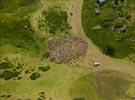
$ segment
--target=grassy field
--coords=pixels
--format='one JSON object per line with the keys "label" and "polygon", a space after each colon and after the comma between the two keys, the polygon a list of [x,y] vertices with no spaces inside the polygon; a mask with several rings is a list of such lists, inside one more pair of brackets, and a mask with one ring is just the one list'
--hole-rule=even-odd
{"label": "grassy field", "polygon": [[[16,49],[23,51],[28,51],[32,53],[30,54],[37,54],[38,52],[38,46],[34,40],[33,32],[34,34],[34,32],[32,28],[31,27],[28,15],[32,12],[29,7],[37,3],[37,0],[32,0],[30,3],[30,0],[12,0],[14,1],[6,0],[0,0],[0,33],[0,46],[1,50],[5,48],[9,49],[10,52],[10,47]],[[36,9],[36,4],[35,7],[34,9]],[[25,8],[26,6],[26,10]],[[25,15],[25,19],[24,17]],[[3,51],[4,53],[4,50]]]}
{"label": "grassy field", "polygon": [[[67,14],[69,3],[73,10],[78,8],[72,6],[71,0],[40,0],[23,0],[0,0],[0,100],[116,100],[122,98],[125,100],[129,100],[135,96],[135,85],[133,81],[131,81],[135,79],[129,76],[131,75],[124,74],[125,72],[110,71],[93,71],[94,68],[92,67],[91,60],[86,60],[84,55],[78,59],[74,62],[65,64],[57,64],[49,60],[48,55],[45,51],[47,50],[47,41],[49,37],[62,36],[70,36],[67,34],[65,34],[65,28],[70,34],[70,30],[68,30],[70,23],[68,13]],[[46,31],[38,29],[38,20],[43,16],[39,16],[45,11],[45,16],[46,21],[42,21],[48,23],[48,26],[53,30],[55,34],[51,32],[46,33]],[[54,8],[56,7],[60,7],[59,11],[48,12],[50,8]],[[92,28],[96,20],[94,14],[93,15],[91,23]],[[87,7],[90,2],[93,3],[92,0],[87,4],[85,0]],[[87,32],[85,26],[83,31]],[[125,94],[128,98],[130,99],[125,99]],[[86,20],[82,22],[88,21],[86,16]],[[126,52],[124,51],[120,51],[121,53]],[[75,26],[77,30],[79,28]],[[58,30],[61,33],[57,33]],[[100,38],[101,39],[97,41],[104,40]],[[79,17],[76,21],[78,22]],[[76,1],[77,5],[78,4],[77,0]],[[77,32],[73,34],[78,34]],[[88,24],[87,30],[89,26],[90,27]]]}
{"label": "grassy field", "polygon": [[[55,98],[54,93],[52,93],[52,89],[54,91],[59,91],[60,93],[60,90],[54,88],[61,86],[59,84],[66,79],[66,77],[62,75],[65,73],[67,77],[67,75],[71,75],[73,69],[71,67],[67,72],[65,65],[61,65],[53,64],[54,63],[48,64],[47,58],[45,61],[41,61],[40,57],[39,49],[41,45],[40,46],[38,42],[38,37],[34,36],[35,32],[33,28],[32,30],[30,19],[29,21],[29,15],[33,15],[32,14],[37,8],[37,4],[39,3],[35,2],[40,0],[16,0],[12,1],[8,0],[0,0],[0,52],[0,99],[3,100],[7,99],[14,100],[24,99],[41,100],[47,98],[45,99],[51,100],[51,97]],[[65,14],[64,12],[64,16],[65,18]],[[42,45],[44,45],[43,41]],[[44,94],[42,93],[45,92]]]}
{"label": "grassy field", "polygon": [[[130,77],[127,77],[129,76],[122,73],[113,71],[101,71],[103,72],[99,72],[85,76],[84,76],[77,80],[71,85],[70,90],[70,95],[74,98],[73,100],[104,100],[119,100],[121,99],[126,100],[127,96],[127,94],[126,94],[129,88],[132,84],[134,84],[133,82],[129,81]],[[126,75],[126,79],[125,77]]]}
{"label": "grassy field", "polygon": [[[31,36],[33,32],[30,26],[29,20],[27,19],[21,19],[14,17],[11,16],[13,15],[1,14],[0,16],[0,20],[4,22],[5,23],[0,23],[0,46],[4,46],[9,45],[19,48],[25,49],[32,52],[36,52],[34,53],[38,52],[38,47]],[[25,26],[29,27],[26,30]]]}
{"label": "grassy field", "polygon": [[[84,2],[82,10],[82,23],[84,30],[85,33],[93,42],[95,44],[100,48],[102,52],[108,55],[116,58],[120,58],[125,57],[132,53],[134,53],[134,43],[135,33],[134,24],[135,26],[134,12],[135,6],[133,6],[134,1],[132,0],[128,0],[127,5],[128,6],[123,7],[119,6],[114,9],[112,4],[112,0],[109,0],[105,5],[100,7],[100,15],[96,15],[94,10],[95,0],[84,0]],[[115,30],[112,29],[112,27],[116,25],[117,26],[123,24],[121,25],[125,24],[127,27],[127,31],[125,32],[119,32]],[[119,19],[117,13],[118,9],[121,9],[120,12],[126,14],[122,16],[130,16],[131,14],[131,18],[127,19]],[[98,29],[93,29],[97,26],[101,27]]]}
{"label": "grassy field", "polygon": [[23,14],[27,14],[28,12],[33,11],[36,5],[40,0],[11,0],[13,1],[9,0],[0,0],[0,12],[4,12],[13,13],[18,12],[22,13],[23,11]]}

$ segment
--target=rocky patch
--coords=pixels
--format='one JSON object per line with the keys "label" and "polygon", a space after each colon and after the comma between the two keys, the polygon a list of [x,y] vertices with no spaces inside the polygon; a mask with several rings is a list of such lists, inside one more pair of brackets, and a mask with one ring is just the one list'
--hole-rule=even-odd
{"label": "rocky patch", "polygon": [[82,55],[86,54],[88,46],[86,45],[88,45],[86,41],[82,38],[78,36],[73,36],[75,37],[65,38],[66,39],[59,37],[50,39],[48,43],[49,45],[49,49],[50,57],[54,62],[59,63],[64,63],[69,62],[77,58]]}

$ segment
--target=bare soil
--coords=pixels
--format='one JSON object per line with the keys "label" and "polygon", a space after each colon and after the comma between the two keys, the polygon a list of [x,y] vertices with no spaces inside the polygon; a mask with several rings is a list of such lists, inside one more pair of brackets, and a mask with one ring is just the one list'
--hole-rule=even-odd
{"label": "bare soil", "polygon": [[59,38],[54,38],[50,40],[49,40],[48,44],[49,42],[48,46],[49,44],[49,50],[51,59],[55,60],[54,61],[54,62],[59,63],[64,63],[69,62],[74,59],[77,58],[82,55],[86,54],[88,46],[87,47],[87,42],[82,38],[78,36],[73,36],[75,37],[66,38],[66,39],[58,37]]}

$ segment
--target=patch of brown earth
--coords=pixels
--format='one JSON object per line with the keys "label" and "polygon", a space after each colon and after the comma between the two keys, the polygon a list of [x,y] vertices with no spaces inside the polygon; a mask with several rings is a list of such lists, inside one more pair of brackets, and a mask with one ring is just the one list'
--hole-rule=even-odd
{"label": "patch of brown earth", "polygon": [[71,61],[81,56],[82,55],[86,54],[88,46],[87,42],[82,38],[78,36],[73,36],[75,37],[65,38],[59,37],[50,39],[48,43],[49,45],[49,49],[50,57],[54,62],[59,63],[66,63]]}

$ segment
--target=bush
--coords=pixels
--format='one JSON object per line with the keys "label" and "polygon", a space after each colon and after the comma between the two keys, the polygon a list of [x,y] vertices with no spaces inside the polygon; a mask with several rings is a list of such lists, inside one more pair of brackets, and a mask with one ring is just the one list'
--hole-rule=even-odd
{"label": "bush", "polygon": [[50,68],[50,66],[45,66],[47,67],[39,67],[38,69],[44,72],[47,72]]}
{"label": "bush", "polygon": [[28,74],[29,72],[29,70],[25,70],[25,74]]}
{"label": "bush", "polygon": [[40,77],[40,74],[37,72],[35,72],[31,74],[30,78],[31,80],[35,80]]}
{"label": "bush", "polygon": [[11,97],[13,95],[7,95],[7,98]]}
{"label": "bush", "polygon": [[18,79],[16,80],[21,80],[23,78],[20,76],[16,78]]}
{"label": "bush", "polygon": [[42,98],[38,97],[37,100],[44,100]]}
{"label": "bush", "polygon": [[4,62],[0,63],[0,69],[6,69],[11,68],[12,64],[11,66],[11,62],[7,61],[8,62]]}
{"label": "bush", "polygon": [[4,80],[9,80],[13,78],[18,76],[19,74],[19,72],[10,70],[5,70],[2,74],[2,78],[6,79]]}
{"label": "bush", "polygon": [[77,97],[79,98],[75,98],[72,100],[86,100],[86,99],[82,97]]}

